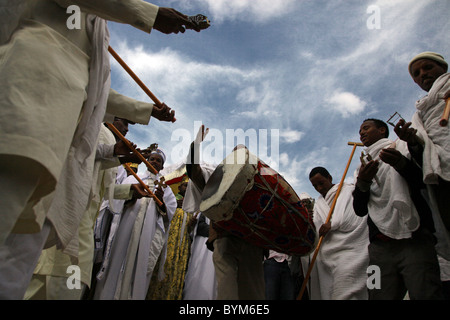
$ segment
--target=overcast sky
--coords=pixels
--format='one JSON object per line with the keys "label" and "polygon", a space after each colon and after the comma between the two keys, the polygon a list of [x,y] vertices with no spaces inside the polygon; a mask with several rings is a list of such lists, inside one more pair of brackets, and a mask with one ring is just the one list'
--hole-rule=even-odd
{"label": "overcast sky", "polygon": [[[315,198],[319,195],[312,187],[307,176],[314,166],[325,166],[338,184],[341,179],[352,149],[348,142],[359,142],[359,126],[368,117],[386,120],[396,111],[409,121],[415,110],[415,101],[425,94],[411,79],[407,70],[408,63],[413,56],[424,51],[440,52],[449,61],[450,0],[381,0],[377,1],[327,0],[168,0],[150,2],[160,6],[172,7],[188,15],[203,14],[211,20],[211,27],[199,33],[188,29],[184,34],[165,35],[155,30],[148,34],[126,25],[109,22],[111,45],[156,96],[176,111],[176,123],[166,123],[152,119],[148,126],[139,125],[131,126],[127,137],[143,149],[156,141],[167,154],[166,167],[183,161],[201,123],[211,129],[202,153],[202,161],[217,164],[227,156],[234,146],[247,136],[245,143],[251,151],[277,171],[288,181],[298,194],[306,192]],[[121,67],[112,58],[112,87],[121,93],[143,101],[151,101]],[[347,181],[351,182],[362,149],[358,147],[347,175]],[[396,139],[395,133],[391,130],[390,138]]]}

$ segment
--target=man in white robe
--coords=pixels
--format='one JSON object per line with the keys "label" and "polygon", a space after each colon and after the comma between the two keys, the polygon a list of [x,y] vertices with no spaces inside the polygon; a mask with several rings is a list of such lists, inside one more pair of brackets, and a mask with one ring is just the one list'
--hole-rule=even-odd
{"label": "man in white robe", "polygon": [[[101,121],[112,121],[111,115],[130,118],[114,92],[110,91],[110,71],[108,50],[109,36],[105,19],[128,24],[149,33],[152,27],[164,33],[181,32],[192,25],[185,16],[172,9],[160,8],[142,0],[130,0],[126,2],[115,0],[100,0],[96,1],[78,0],[69,1],[61,0],[16,0],[3,2],[0,8],[0,19],[2,26],[0,37],[0,149],[0,201],[5,212],[0,230],[0,290],[6,298],[21,299],[48,234],[54,243],[76,259],[78,254],[78,227],[87,204],[91,183],[96,143]],[[140,116],[144,123],[148,123],[151,114],[161,120],[174,121],[174,113],[166,106],[160,109],[147,104],[147,112]],[[79,18],[80,28],[68,28],[66,8],[70,5],[76,5],[81,9]],[[11,270],[9,261],[21,259]],[[22,237],[31,233],[31,242]]]}
{"label": "man in white robe", "polygon": [[423,180],[427,187],[429,202],[432,210],[437,239],[436,250],[442,256],[450,261],[450,203],[449,199],[450,189],[450,126],[443,126],[439,124],[444,111],[446,99],[450,98],[450,75],[447,71],[449,66],[441,54],[430,52],[422,52],[414,57],[410,62],[408,67],[410,75],[416,84],[428,94],[416,102],[416,110],[411,122],[407,123],[401,118],[394,130],[400,138],[408,143],[408,148],[412,156],[421,166],[423,173]]}
{"label": "man in white robe", "polygon": [[324,167],[317,167],[312,169],[309,178],[313,186],[320,194],[314,205],[314,223],[320,236],[325,236],[315,263],[317,270],[317,277],[312,284],[310,295],[312,300],[368,300],[368,294],[366,285],[369,260],[367,248],[369,243],[367,224],[366,218],[357,216],[354,212],[352,204],[352,192],[355,186],[345,183],[343,184],[330,221],[326,223],[327,218],[338,189],[339,184],[332,184],[332,177]]}
{"label": "man in white robe", "polygon": [[[80,288],[67,288],[67,278],[73,275],[67,270],[73,263],[70,256],[64,253],[55,246],[43,250],[40,257],[32,279],[25,295],[25,299],[59,299],[64,300],[75,299],[79,300],[84,292],[91,285],[91,277],[94,260],[94,224],[99,211],[102,199],[110,200],[117,199],[131,199],[132,195],[136,197],[149,196],[140,184],[116,184],[116,175],[121,161],[140,161],[119,138],[115,136],[111,130],[102,123],[98,142],[96,158],[94,166],[94,178],[90,194],[89,208],[84,212],[78,231],[80,244],[77,265],[80,269]],[[112,123],[125,137],[128,131],[128,120],[117,118]],[[118,155],[122,155],[119,161]]]}
{"label": "man in white robe", "polygon": [[356,182],[353,194],[353,206],[356,214],[361,217],[366,216],[369,229],[369,264],[379,268],[380,286],[369,287],[369,300],[403,300],[407,291],[410,299],[435,300],[443,298],[437,255],[435,249],[436,239],[433,234],[435,230],[431,211],[427,201],[423,195],[425,187],[423,182],[421,169],[411,160],[406,145],[402,140],[394,142],[388,138],[389,130],[386,123],[378,119],[365,119],[361,125],[359,130],[361,142],[366,146],[363,160],[355,173]]}
{"label": "man in white robe", "polygon": [[[110,255],[104,263],[104,267],[97,276],[97,284],[94,295],[95,300],[142,300],[146,298],[147,292],[153,272],[159,259],[159,272],[163,272],[163,267],[165,260],[165,252],[168,233],[168,227],[177,207],[176,199],[170,187],[162,188],[155,186],[155,182],[161,178],[160,174],[155,175],[147,170],[144,175],[140,176],[141,180],[149,186],[163,203],[162,207],[158,206],[153,198],[143,198],[131,203],[122,202],[123,207],[121,220],[113,242]],[[159,172],[162,168],[163,161],[158,160],[164,158],[159,154],[152,153],[149,160],[150,164]],[[134,183],[136,180],[134,176],[128,176],[123,183]],[[164,274],[158,274],[160,280]]]}

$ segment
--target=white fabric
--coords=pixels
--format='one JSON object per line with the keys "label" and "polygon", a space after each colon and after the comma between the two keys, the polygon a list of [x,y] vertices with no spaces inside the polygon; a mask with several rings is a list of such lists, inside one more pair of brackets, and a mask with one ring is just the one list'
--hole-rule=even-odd
{"label": "white fabric", "polygon": [[[409,188],[405,179],[391,166],[385,163],[377,157],[382,149],[392,147],[394,142],[385,138],[380,140],[365,149],[365,153],[370,155],[374,160],[379,160],[379,168],[376,175],[377,179],[372,182],[368,207],[369,216],[380,231],[387,236],[396,239],[410,238],[413,232],[418,229],[420,222],[418,213],[409,195]],[[397,141],[394,147],[404,155],[409,155],[406,145],[403,141]],[[355,173],[355,179],[359,171],[359,165]]]}
{"label": "white fabric", "polygon": [[416,106],[417,110],[412,119],[412,127],[418,130],[418,134],[424,142],[423,163],[424,182],[428,184],[436,184],[439,176],[446,181],[450,181],[450,126],[442,127],[439,124],[445,105],[444,94],[450,90],[450,73],[445,73],[436,80],[428,94],[428,95],[417,101]]}
{"label": "white fabric", "polygon": [[[106,100],[109,94],[109,72],[108,35],[104,18],[131,24],[149,32],[156,16],[158,7],[140,0],[121,1],[113,0],[86,1],[80,0],[67,1],[59,0],[22,0],[13,5],[2,2],[0,9],[0,21],[7,24],[1,37],[0,58],[1,84],[0,101],[4,101],[0,108],[0,150],[7,155],[17,155],[42,165],[42,178],[35,198],[41,198],[53,191],[58,183],[58,189],[53,196],[55,200],[47,217],[51,220],[56,229],[60,246],[67,253],[77,257],[77,228],[87,204],[88,191],[82,187],[89,186],[92,173],[92,161],[99,125],[105,115]],[[71,30],[65,25],[68,18],[65,7],[72,4],[81,6],[81,29]],[[20,220],[42,225],[47,211],[36,209]],[[27,225],[19,225],[13,232],[30,232]],[[72,202],[60,199],[68,195]],[[72,197],[74,191],[80,196]],[[93,13],[99,16],[87,15]]]}
{"label": "white fabric", "polygon": [[[187,272],[185,278],[185,282],[183,290],[183,300],[215,300],[217,296],[217,284],[212,256],[213,252],[207,248],[206,243],[208,238],[197,234],[198,223],[193,232],[193,241],[191,245],[191,255],[189,261]],[[210,222],[209,218],[205,217],[208,225]]]}
{"label": "white fabric", "polygon": [[[353,299],[364,300],[368,298],[366,285],[367,275],[366,271],[369,263],[368,250],[369,239],[367,223],[367,217],[360,217],[356,215],[353,209],[352,193],[354,189],[353,185],[344,183],[334,209],[331,220],[331,229],[324,238],[316,260],[318,282],[314,281],[315,285],[319,284],[319,289],[313,285],[311,289],[314,293],[314,298],[324,300],[348,300]],[[335,184],[328,192],[325,197],[319,196],[314,207],[314,223],[318,231],[321,226],[325,223],[339,186]]]}
{"label": "white fabric", "polygon": [[[216,298],[217,294],[215,271],[212,257],[212,253],[206,246],[206,237],[196,235],[197,229],[196,225],[194,232],[194,239],[191,248],[192,251],[185,279],[185,285],[183,295],[183,300],[212,300]],[[201,200],[202,193],[193,182],[191,179],[188,184],[183,202],[182,209],[186,212],[194,213],[199,212],[199,208]],[[214,171],[214,167],[207,164],[200,165],[206,183]],[[210,223],[209,218],[205,217],[207,222]]]}
{"label": "white fabric", "polygon": [[[122,217],[112,245],[110,257],[107,263],[109,266],[105,272],[103,278],[99,279],[95,293],[95,299],[109,300],[114,299],[145,299],[153,270],[157,259],[161,254],[161,263],[165,263],[165,244],[167,240],[168,233],[165,227],[163,219],[158,212],[157,207],[153,199],[144,198],[137,200],[132,206],[126,206],[122,203]],[[177,205],[175,196],[170,187],[164,189],[164,200],[167,210],[167,215],[169,223],[173,216]],[[160,177],[147,171],[144,175],[139,176],[152,190],[154,187],[154,181]],[[122,182],[125,184],[137,182],[134,176],[129,176]]]}
{"label": "white fabric", "polygon": [[435,235],[437,239],[436,250],[440,255],[450,261],[450,233],[444,225],[435,199],[434,186],[438,181],[438,175],[445,180],[450,181],[450,126],[442,127],[438,124],[445,106],[443,96],[450,88],[450,74],[447,73],[440,76],[435,82],[427,95],[416,102],[416,111],[412,119],[412,125],[417,131],[418,136],[424,141],[423,162],[422,166],[423,174],[423,180],[427,185],[428,192],[425,196],[431,208],[433,217],[434,225],[436,230]]}
{"label": "white fabric", "polygon": [[440,268],[440,277],[442,281],[450,281],[450,261],[445,259],[442,257],[438,255],[438,259]]}
{"label": "white fabric", "polygon": [[281,263],[282,262],[286,261],[290,262],[292,257],[286,254],[277,252],[273,250],[269,250],[269,254],[267,258],[267,259],[271,259],[272,258],[276,261]]}
{"label": "white fabric", "polygon": [[[186,195],[183,201],[182,209],[187,212],[195,213],[195,212],[199,211],[200,202],[201,202],[202,193],[193,182],[188,184],[186,191]],[[200,166],[202,170],[203,176],[206,183],[210,177],[215,169],[212,165],[205,164],[201,164]]]}
{"label": "white fabric", "polygon": [[[115,177],[117,172],[117,168],[120,164],[119,160],[110,153],[101,153],[97,152],[97,159],[94,164],[91,190],[89,198],[89,206],[83,215],[78,229],[79,251],[77,264],[80,268],[81,272],[81,281],[89,287],[91,281],[94,252],[94,226],[101,203],[102,198],[110,199],[114,195]],[[67,267],[72,264],[71,257],[59,250],[54,246],[43,251],[40,258],[34,273],[36,274],[57,276],[67,278],[70,274],[67,273]],[[116,140],[111,131],[101,124],[98,140],[98,146],[97,151],[104,150],[101,146],[108,145],[114,146]],[[130,198],[130,185],[121,185],[128,190],[126,199]],[[71,296],[69,292],[63,292],[64,294],[69,293],[69,297]],[[111,190],[111,192],[106,191]]]}

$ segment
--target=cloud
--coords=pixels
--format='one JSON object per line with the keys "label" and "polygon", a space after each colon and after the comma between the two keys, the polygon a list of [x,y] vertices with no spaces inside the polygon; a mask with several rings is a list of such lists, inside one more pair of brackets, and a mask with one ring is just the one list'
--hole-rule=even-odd
{"label": "cloud", "polygon": [[281,130],[280,133],[280,138],[282,138],[284,143],[292,143],[299,142],[302,138],[304,136],[304,132],[293,130]]}
{"label": "cloud", "polygon": [[[211,19],[212,27],[200,34],[187,32],[183,35],[161,36],[155,31],[148,42],[133,41],[126,31],[111,39],[128,39],[114,44],[127,62],[158,97],[176,110],[178,122],[170,125],[154,121],[147,127],[134,126],[129,136],[134,142],[151,134],[169,151],[176,144],[178,151],[186,147],[195,133],[193,121],[201,121],[224,138],[226,129],[269,129],[279,129],[279,156],[280,172],[299,193],[305,191],[317,197],[308,180],[309,169],[317,165],[326,166],[339,179],[349,155],[347,141],[357,141],[360,121],[368,115],[386,120],[395,110],[408,119],[415,110],[414,101],[424,93],[413,84],[406,69],[410,58],[421,51],[431,50],[447,54],[449,46],[445,40],[450,23],[445,14],[450,7],[449,1],[380,0],[364,3],[354,0],[324,2],[284,0],[161,0],[159,5],[173,7],[184,13],[203,13]],[[121,70],[121,87],[132,97],[149,100],[127,75]],[[380,7],[381,29],[368,29],[366,22],[370,15],[366,12],[370,4]],[[268,141],[267,149],[259,150],[267,163],[278,158],[272,154],[272,146]],[[165,141],[173,132],[179,133],[180,141]],[[222,153],[212,154],[210,159],[221,160]],[[113,64],[113,72],[120,69]]]}
{"label": "cloud", "polygon": [[304,154],[301,156],[298,155],[290,156],[286,153],[281,153],[279,157],[281,166],[279,173],[288,181],[291,186],[293,186],[298,194],[305,191],[310,193],[312,188],[309,179],[309,173],[314,166],[324,166],[328,161],[330,151],[328,147],[321,147]]}
{"label": "cloud", "polygon": [[326,99],[326,102],[330,104],[332,108],[341,114],[344,118],[348,118],[350,116],[359,114],[363,112],[367,103],[352,93],[348,92],[334,92],[330,97]]}
{"label": "cloud", "polygon": [[[160,100],[165,102],[179,112],[184,113],[196,104],[194,109],[208,108],[208,104],[215,104],[213,108],[227,100],[226,111],[240,119],[264,119],[278,117],[282,114],[273,106],[274,101],[281,101],[276,88],[268,75],[274,73],[269,67],[263,68],[250,66],[246,69],[235,67],[230,65],[209,63],[192,60],[178,51],[168,48],[164,48],[157,52],[144,50],[143,46],[131,47],[123,40],[118,46],[117,52],[121,52],[122,57],[144,83],[151,85],[150,89]],[[138,94],[140,99],[147,98],[144,94],[116,62],[112,67],[119,71],[122,78],[125,91],[133,91]],[[209,112],[198,113],[204,116],[214,116],[210,109]],[[199,100],[203,100],[204,105],[198,105]],[[222,96],[222,100],[217,100],[217,96]],[[191,116],[196,114],[191,112]]]}
{"label": "cloud", "polygon": [[169,3],[176,3],[177,7],[189,9],[194,4],[199,7],[206,7],[211,16],[209,18],[215,23],[221,23],[227,20],[251,20],[259,23],[271,19],[278,18],[290,12],[291,7],[295,0],[212,0],[194,0],[188,1],[173,0]]}

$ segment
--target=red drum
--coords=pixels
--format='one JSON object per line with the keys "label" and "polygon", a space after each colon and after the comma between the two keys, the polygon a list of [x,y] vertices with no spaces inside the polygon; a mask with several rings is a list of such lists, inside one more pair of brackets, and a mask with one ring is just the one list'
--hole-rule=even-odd
{"label": "red drum", "polygon": [[303,256],[312,252],[316,247],[318,238],[312,216],[302,204],[299,197],[283,177],[244,148],[233,151],[215,170],[209,179],[204,189],[200,206],[200,211],[218,226],[231,234],[260,247],[291,255]]}

